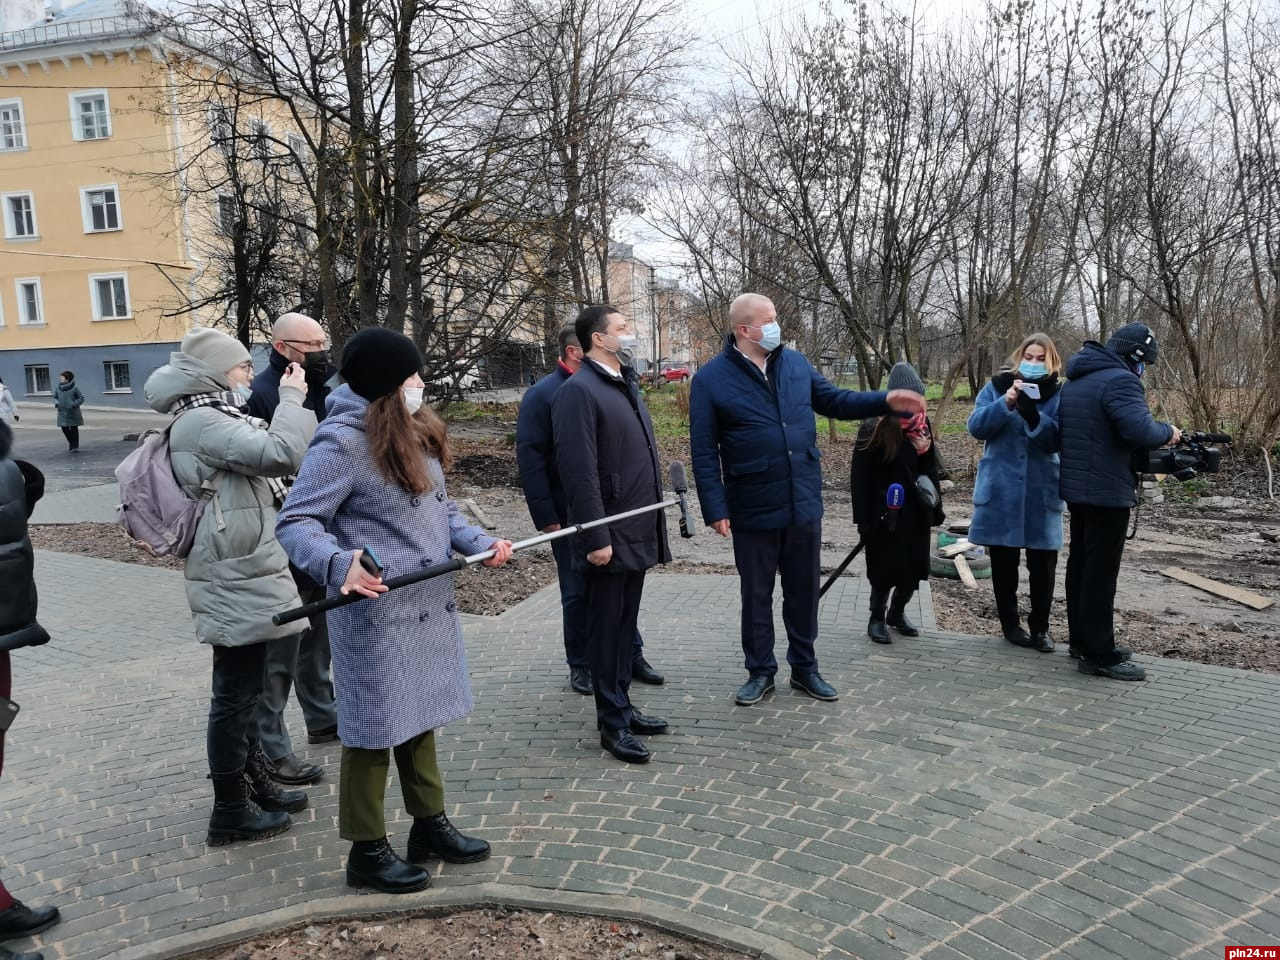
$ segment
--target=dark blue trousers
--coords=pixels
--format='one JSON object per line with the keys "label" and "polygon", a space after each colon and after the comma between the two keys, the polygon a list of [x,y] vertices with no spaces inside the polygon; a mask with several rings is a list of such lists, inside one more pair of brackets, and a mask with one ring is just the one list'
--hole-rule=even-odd
{"label": "dark blue trousers", "polygon": [[[557,567],[558,581],[561,600],[563,629],[566,661],[569,666],[590,668],[590,658],[589,654],[586,591],[583,574],[574,567],[572,537],[564,537],[550,542]],[[633,658],[642,657],[642,637],[636,629],[633,644]]]}
{"label": "dark blue trousers", "polygon": [[816,672],[817,664],[814,647],[818,629],[818,597],[820,573],[821,522],[774,530],[741,530],[731,525],[736,565],[740,576],[742,610],[741,637],[745,666],[749,674],[776,674],[777,668],[772,601],[776,576],[780,576],[783,595],[783,621],[788,641],[787,659],[794,673]]}
{"label": "dark blue trousers", "polygon": [[632,675],[633,647],[645,576],[644,572],[584,574],[586,597],[590,663],[599,728],[615,731],[629,726],[633,712],[629,696]]}

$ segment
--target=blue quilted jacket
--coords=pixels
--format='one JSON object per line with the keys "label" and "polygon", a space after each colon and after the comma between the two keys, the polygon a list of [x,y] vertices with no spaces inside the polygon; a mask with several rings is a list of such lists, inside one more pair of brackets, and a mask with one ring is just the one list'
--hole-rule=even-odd
{"label": "blue quilted jacket", "polygon": [[704,366],[691,380],[690,423],[693,472],[704,522],[709,525],[727,517],[738,530],[772,530],[817,522],[823,516],[821,454],[817,447],[815,413],[839,419],[859,419],[889,413],[885,392],[857,392],[839,389],[819,374],[804,356],[784,346],[773,352],[766,363],[767,375],[738,351],[730,335],[721,354]]}
{"label": "blue quilted jacket", "polygon": [[1133,507],[1136,503],[1136,481],[1132,466],[1133,451],[1156,449],[1172,440],[1173,426],[1152,419],[1140,378],[1119,355],[1090,340],[1066,363],[1067,381],[1060,393],[1059,417],[1060,443],[1060,495],[1065,502],[1111,507]]}

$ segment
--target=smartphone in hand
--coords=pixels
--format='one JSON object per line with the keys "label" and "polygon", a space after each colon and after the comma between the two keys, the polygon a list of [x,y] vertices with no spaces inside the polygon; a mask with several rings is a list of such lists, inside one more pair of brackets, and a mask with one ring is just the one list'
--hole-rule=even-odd
{"label": "smartphone in hand", "polygon": [[1030,382],[1023,382],[1020,388],[1021,392],[1028,397],[1036,400],[1040,399],[1041,395],[1038,384]]}
{"label": "smartphone in hand", "polygon": [[18,704],[4,697],[0,697],[0,733],[7,731],[12,724],[20,709]]}
{"label": "smartphone in hand", "polygon": [[380,577],[384,568],[377,556],[370,548],[367,547],[362,549],[359,561],[364,570],[374,577]]}

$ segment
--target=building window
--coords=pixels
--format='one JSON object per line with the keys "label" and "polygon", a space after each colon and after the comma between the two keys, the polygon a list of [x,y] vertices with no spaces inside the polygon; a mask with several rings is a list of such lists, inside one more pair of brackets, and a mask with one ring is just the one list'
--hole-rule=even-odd
{"label": "building window", "polygon": [[52,393],[51,384],[50,369],[48,365],[29,365],[24,367],[27,395],[48,395]]}
{"label": "building window", "polygon": [[131,315],[128,291],[127,276],[123,274],[103,274],[90,276],[89,280],[94,320],[128,319]]}
{"label": "building window", "polygon": [[250,133],[254,154],[257,160],[265,164],[269,161],[271,154],[271,143],[269,130],[264,121],[254,119],[250,124]]}
{"label": "building window", "polygon": [[85,232],[101,232],[121,230],[121,219],[117,186],[115,184],[81,188]]}
{"label": "building window", "polygon": [[21,100],[0,101],[0,150],[20,150],[26,148],[25,129]]}
{"label": "building window", "polygon": [[37,234],[33,195],[30,192],[3,194],[5,237],[9,239],[18,239],[35,238]]}
{"label": "building window", "polygon": [[132,393],[129,362],[104,361],[105,389],[106,393]]}
{"label": "building window", "polygon": [[227,236],[234,236],[237,220],[237,205],[234,197],[222,195],[217,198],[218,206],[218,224],[222,233]]}
{"label": "building window", "polygon": [[231,154],[233,146],[234,131],[229,111],[225,106],[218,104],[209,104],[208,109],[209,125],[211,142],[220,148],[224,154]]}
{"label": "building window", "polygon": [[106,90],[93,90],[70,94],[70,101],[73,139],[79,141],[95,140],[108,138],[111,134],[110,114],[108,96]]}
{"label": "building window", "polygon": [[39,278],[20,278],[15,281],[18,309],[19,325],[40,325],[44,323],[41,282]]}

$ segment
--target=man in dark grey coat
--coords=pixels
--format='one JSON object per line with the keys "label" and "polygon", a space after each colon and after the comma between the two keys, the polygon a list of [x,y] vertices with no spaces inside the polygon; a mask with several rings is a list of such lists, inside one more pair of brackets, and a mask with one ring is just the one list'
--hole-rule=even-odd
{"label": "man in dark grey coat", "polygon": [[[635,340],[629,319],[612,307],[596,306],[583,309],[576,321],[576,332],[586,358],[581,369],[559,388],[552,403],[552,419],[556,458],[566,497],[569,523],[584,523],[662,501],[662,489],[656,443],[649,414],[638,389],[632,363]],[[593,528],[575,537],[575,564],[582,572],[586,587],[588,647],[602,746],[623,762],[644,763],[651,758],[648,748],[634,735],[665,733],[667,721],[635,711],[628,696],[632,675],[632,650],[646,569],[670,560],[664,516],[659,509],[612,525]]]}
{"label": "man in dark grey coat", "polygon": [[1071,656],[1079,658],[1079,672],[1123,680],[1145,680],[1145,669],[1130,662],[1131,648],[1115,644],[1113,606],[1131,508],[1138,502],[1132,454],[1178,442],[1182,434],[1175,425],[1153,421],[1140,378],[1158,356],[1158,344],[1149,328],[1136,322],[1117,329],[1105,346],[1090,340],[1068,361],[1059,409],[1061,445],[1060,495],[1070,510],[1070,546],[1065,583]]}

